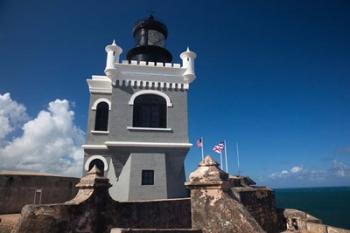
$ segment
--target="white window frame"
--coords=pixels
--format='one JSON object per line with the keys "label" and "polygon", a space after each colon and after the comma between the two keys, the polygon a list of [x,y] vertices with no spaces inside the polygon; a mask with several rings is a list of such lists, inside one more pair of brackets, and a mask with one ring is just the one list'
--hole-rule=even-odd
{"label": "white window frame", "polygon": [[169,96],[162,92],[155,90],[143,90],[136,92],[131,96],[128,104],[130,105],[134,105],[134,102],[137,97],[141,95],[150,94],[152,94],[157,95],[162,97],[166,100],[167,106],[168,107],[172,107],[173,105],[169,97]]}
{"label": "white window frame", "polygon": [[109,108],[110,111],[111,109],[111,101],[109,99],[105,98],[100,98],[96,100],[92,106],[91,109],[96,111],[97,107],[98,104],[102,102],[106,102],[108,104]]}
{"label": "white window frame", "polygon": [[92,155],[94,156],[90,156],[86,161],[84,167],[85,171],[88,171],[89,170],[89,166],[92,161],[96,159],[98,159],[102,161],[104,165],[104,171],[107,171],[108,169],[108,164],[106,159],[104,159],[106,158],[100,155]]}

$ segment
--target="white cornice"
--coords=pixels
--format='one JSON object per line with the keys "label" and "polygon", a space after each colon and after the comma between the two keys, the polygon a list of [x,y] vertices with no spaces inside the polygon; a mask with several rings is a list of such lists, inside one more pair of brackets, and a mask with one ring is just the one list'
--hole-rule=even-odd
{"label": "white cornice", "polygon": [[187,83],[164,82],[151,81],[137,80],[124,80],[120,79],[113,82],[113,86],[126,86],[136,88],[142,88],[159,89],[178,90],[188,90],[189,88],[189,84]]}
{"label": "white cornice", "polygon": [[87,79],[87,81],[89,88],[90,93],[94,93],[111,94],[112,92],[112,83],[110,79],[106,76],[94,76],[96,75],[92,76],[92,79]]}
{"label": "white cornice", "polygon": [[133,81],[143,81],[160,82],[169,83],[188,84],[192,82],[195,78],[195,76],[191,77],[185,74],[187,69],[179,64],[163,63],[159,63],[149,62],[147,65],[146,62],[140,61],[141,62],[133,61],[124,61],[121,63],[115,63],[114,67],[115,72],[111,72],[111,75],[108,76],[114,84],[117,80],[122,81],[126,80]]}
{"label": "white cornice", "polygon": [[107,146],[105,145],[88,144],[82,145],[82,148],[85,149],[107,149]]}
{"label": "white cornice", "polygon": [[108,148],[109,147],[137,147],[148,148],[152,147],[171,148],[191,148],[193,144],[189,143],[185,143],[159,142],[140,142],[120,141],[107,141],[104,143],[105,145],[88,144],[82,145],[83,150],[84,149],[89,149],[104,150]]}
{"label": "white cornice", "polygon": [[105,144],[106,146],[111,147],[152,147],[171,148],[188,148],[192,147],[192,144],[190,143],[183,143],[161,142],[140,142],[120,141],[106,141]]}

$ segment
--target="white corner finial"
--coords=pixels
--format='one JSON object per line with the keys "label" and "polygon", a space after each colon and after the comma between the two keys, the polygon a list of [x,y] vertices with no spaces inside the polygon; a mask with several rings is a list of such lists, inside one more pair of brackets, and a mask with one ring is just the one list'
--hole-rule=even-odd
{"label": "white corner finial", "polygon": [[182,59],[182,67],[186,69],[183,75],[186,81],[190,82],[195,79],[194,62],[194,61],[196,58],[196,52],[195,54],[192,50],[191,52],[188,45],[186,50],[180,54],[180,58]]}
{"label": "white corner finial", "polygon": [[116,44],[115,40],[113,40],[112,44],[108,45],[105,48],[106,53],[107,51],[107,58],[105,72],[107,76],[112,74],[115,70],[115,63],[119,63],[120,55],[121,54],[123,50]]}

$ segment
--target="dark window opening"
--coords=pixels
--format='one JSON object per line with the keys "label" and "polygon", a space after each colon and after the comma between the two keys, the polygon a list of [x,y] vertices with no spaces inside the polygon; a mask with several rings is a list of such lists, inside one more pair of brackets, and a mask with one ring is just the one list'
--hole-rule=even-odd
{"label": "dark window opening", "polygon": [[142,170],[142,185],[154,185],[154,170]]}
{"label": "dark window opening", "polygon": [[167,107],[166,102],[164,98],[160,96],[151,94],[144,94],[146,95],[141,95],[136,98],[134,102],[133,121],[133,127],[143,127],[162,128],[166,128]]}
{"label": "dark window opening", "polygon": [[104,164],[102,160],[98,159],[95,159],[91,161],[89,165],[89,172],[96,164],[96,166],[100,171],[102,176],[103,174],[104,176]]}
{"label": "dark window opening", "polygon": [[108,123],[109,105],[105,102],[100,102],[97,106],[96,111],[95,128],[96,131],[107,131],[108,127]]}

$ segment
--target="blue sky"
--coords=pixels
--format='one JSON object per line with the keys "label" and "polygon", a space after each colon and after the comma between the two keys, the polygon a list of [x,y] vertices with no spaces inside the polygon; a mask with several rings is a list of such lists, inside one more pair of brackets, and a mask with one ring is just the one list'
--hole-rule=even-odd
{"label": "blue sky", "polygon": [[[180,62],[179,54],[188,46],[197,53],[196,67],[197,79],[191,87],[189,95],[189,134],[192,143],[200,136],[204,136],[206,152],[219,159],[211,150],[213,145],[223,139],[227,140],[231,174],[236,172],[234,143],[239,142],[242,174],[250,176],[260,184],[266,184],[275,187],[350,185],[350,23],[350,2],[344,0],[324,1],[270,0],[266,1],[163,1],[36,1],[1,0],[0,5],[0,94],[11,93],[11,100],[26,107],[22,123],[39,118],[39,112],[44,111],[54,114],[61,108],[75,112],[74,119],[65,113],[60,115],[72,121],[77,129],[69,132],[79,143],[81,135],[73,134],[79,130],[85,131],[87,122],[88,90],[85,80],[94,74],[103,74],[106,56],[104,47],[114,39],[124,50],[122,58],[133,45],[131,30],[135,21],[153,11],[156,17],[168,26],[169,33],[167,48],[172,52],[175,62]],[[196,168],[200,158],[200,150],[194,147],[190,152],[186,161],[186,173]],[[19,126],[4,137],[2,144],[10,144],[18,137],[23,138],[23,129]],[[63,102],[52,102],[57,99],[70,101],[69,107]]]}

